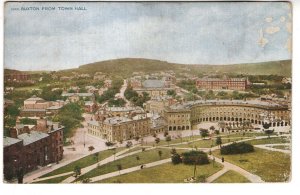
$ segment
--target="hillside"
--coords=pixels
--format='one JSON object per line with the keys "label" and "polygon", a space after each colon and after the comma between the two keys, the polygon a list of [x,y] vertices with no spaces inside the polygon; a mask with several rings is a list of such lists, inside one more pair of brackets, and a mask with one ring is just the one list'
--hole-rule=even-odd
{"label": "hillside", "polygon": [[[232,74],[267,75],[279,75],[284,76],[291,77],[291,60],[274,61],[257,63],[234,64],[230,65],[191,65],[171,63],[164,61],[148,59],[136,58],[124,58],[122,59],[117,59],[98,62],[83,65],[78,68],[57,71],[57,74],[62,75],[72,75],[72,72],[87,73],[92,75],[96,72],[102,72],[112,76],[116,76],[127,77],[132,75],[132,72],[137,72],[142,71],[147,73],[152,72],[171,70],[177,73],[188,72],[186,73],[201,74],[205,74],[214,73],[219,74],[228,73]],[[5,74],[10,73],[17,70],[4,69]]]}

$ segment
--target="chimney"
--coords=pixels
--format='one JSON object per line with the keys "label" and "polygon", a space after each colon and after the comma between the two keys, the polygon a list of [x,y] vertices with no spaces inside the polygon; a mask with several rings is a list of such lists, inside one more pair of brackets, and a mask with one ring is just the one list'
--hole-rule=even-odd
{"label": "chimney", "polygon": [[28,133],[29,135],[30,131],[30,130],[28,126],[24,126],[23,131],[23,133]]}
{"label": "chimney", "polygon": [[10,131],[10,137],[15,138],[17,138],[18,134],[18,132],[16,128],[11,128]]}
{"label": "chimney", "polygon": [[41,118],[37,120],[37,126],[36,130],[42,132],[46,132],[47,130],[47,120],[42,118]]}

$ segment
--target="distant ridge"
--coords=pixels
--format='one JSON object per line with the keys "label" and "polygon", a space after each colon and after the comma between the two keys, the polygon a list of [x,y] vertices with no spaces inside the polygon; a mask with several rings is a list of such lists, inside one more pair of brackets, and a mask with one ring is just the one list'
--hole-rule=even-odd
{"label": "distant ridge", "polygon": [[[102,72],[110,75],[129,76],[134,72],[144,71],[148,73],[151,72],[163,71],[172,70],[177,73],[188,72],[195,74],[215,74],[230,73],[250,75],[279,75],[289,77],[291,77],[292,61],[290,60],[271,61],[267,62],[251,63],[234,64],[226,65],[216,65],[186,64],[170,63],[170,62],[151,59],[137,58],[123,58],[119,59],[115,59],[103,61],[82,65],[77,68],[58,71],[56,72],[62,75],[64,74],[67,75],[71,74],[71,72],[75,72],[93,74],[96,72]],[[12,71],[17,71],[13,70],[5,69],[5,74]]]}

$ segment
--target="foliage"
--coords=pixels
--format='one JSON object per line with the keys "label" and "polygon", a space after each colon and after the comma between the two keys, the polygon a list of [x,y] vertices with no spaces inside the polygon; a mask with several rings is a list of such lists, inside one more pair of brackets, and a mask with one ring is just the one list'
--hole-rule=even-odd
{"label": "foliage", "polygon": [[160,150],[159,149],[158,154],[161,160],[162,155],[162,151]]}
{"label": "foliage", "polygon": [[174,90],[168,90],[167,93],[167,95],[169,95],[173,97],[177,96],[176,95],[176,91]]}
{"label": "foliage", "polygon": [[169,146],[169,142],[171,141],[171,136],[167,136],[166,139],[166,140],[168,143]]}
{"label": "foliage", "polygon": [[27,118],[28,117],[20,119],[20,121],[22,124],[35,125],[36,125],[37,121],[33,119]]}
{"label": "foliage", "polygon": [[220,145],[221,147],[222,143],[222,140],[220,136],[219,135],[216,139],[216,145]]}
{"label": "foliage", "polygon": [[119,98],[115,99],[109,99],[108,104],[109,107],[115,106],[118,107],[123,107],[126,103],[126,101],[122,98]]}
{"label": "foliage", "polygon": [[270,139],[270,135],[273,134],[274,130],[273,128],[273,130],[267,129],[263,131],[266,133],[264,134],[267,134]]}
{"label": "foliage", "polygon": [[220,151],[222,155],[235,154],[241,154],[245,153],[254,152],[254,147],[250,144],[242,142],[240,143],[233,143],[229,145],[225,146],[222,147]]}
{"label": "foliage", "polygon": [[62,89],[60,89],[52,91],[51,87],[45,87],[41,89],[43,90],[42,91],[40,95],[39,96],[45,100],[48,101],[55,101],[63,98],[61,97],[62,91]]}
{"label": "foliage", "polygon": [[56,122],[60,122],[60,124],[64,126],[64,138],[71,137],[73,133],[72,131],[76,128],[80,127],[81,125],[81,121],[83,120],[82,113],[83,112],[80,106],[76,103],[69,103],[61,108],[58,113],[53,117],[53,121]]}
{"label": "foliage", "polygon": [[155,141],[157,145],[160,141],[160,138],[156,138]]}
{"label": "foliage", "polygon": [[74,172],[76,179],[80,174],[81,176],[81,168],[79,166],[75,166],[74,168]]}
{"label": "foliage", "polygon": [[15,105],[11,105],[7,107],[5,111],[7,112],[4,112],[8,115],[13,116],[18,116],[20,112],[21,111],[17,108],[19,107]]}
{"label": "foliage", "polygon": [[133,143],[130,141],[129,140],[126,144],[126,147],[129,148],[133,146]]}
{"label": "foliage", "polygon": [[174,165],[179,164],[182,162],[181,156],[177,153],[176,153],[174,154],[173,154],[171,158],[172,162]]}
{"label": "foliage", "polygon": [[130,87],[129,87],[125,90],[124,95],[125,96],[127,100],[131,101],[135,106],[138,106],[143,107],[143,104],[149,100],[151,99],[148,93],[144,92],[143,91],[142,95],[137,95],[139,94]]}
{"label": "foliage", "polygon": [[205,136],[206,138],[209,134],[207,129],[201,129],[199,130],[200,132],[201,137],[205,138]]}
{"label": "foliage", "polygon": [[193,80],[184,80],[180,81],[177,85],[182,88],[188,90],[188,91],[197,90],[196,87],[196,82]]}
{"label": "foliage", "polygon": [[195,150],[191,151],[182,153],[182,162],[185,164],[199,164],[197,165],[209,164],[209,162],[208,157],[206,153],[201,151],[196,151]]}
{"label": "foliage", "polygon": [[105,141],[105,145],[108,147],[113,146],[115,144],[109,141],[107,141],[106,143]]}

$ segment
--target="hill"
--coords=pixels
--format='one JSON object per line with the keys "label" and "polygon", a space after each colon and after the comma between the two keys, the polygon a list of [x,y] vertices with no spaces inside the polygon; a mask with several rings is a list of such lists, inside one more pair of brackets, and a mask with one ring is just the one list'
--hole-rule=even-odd
{"label": "hill", "polygon": [[74,71],[82,73],[87,73],[92,74],[96,72],[102,72],[108,74],[118,75],[123,76],[130,76],[134,72],[142,71],[147,72],[151,72],[171,70],[178,73],[181,72],[190,72],[198,74],[216,73],[220,74],[224,73],[228,73],[258,75],[279,75],[284,76],[291,77],[291,60],[273,61],[268,62],[252,63],[239,64],[225,65],[192,65],[171,63],[164,61],[148,59],[136,58],[125,58],[123,59],[119,59],[97,62],[80,66],[78,69],[66,70],[69,71]]}
{"label": "hill", "polygon": [[[72,75],[72,72],[85,73],[92,75],[96,72],[102,72],[112,76],[116,76],[127,77],[132,75],[132,72],[137,72],[142,71],[148,73],[152,72],[172,70],[176,73],[184,73],[182,72],[197,74],[195,75],[204,74],[233,74],[256,75],[278,75],[282,76],[291,77],[292,64],[292,60],[272,61],[268,62],[252,63],[235,64],[225,65],[214,65],[182,64],[170,63],[166,61],[155,60],[151,59],[135,58],[123,58],[121,59],[116,59],[92,63],[80,66],[77,68],[58,71],[56,73],[60,75]],[[5,69],[3,73],[8,74],[14,72],[21,72],[21,71]],[[31,72],[27,71],[28,74],[38,73],[38,71]]]}

